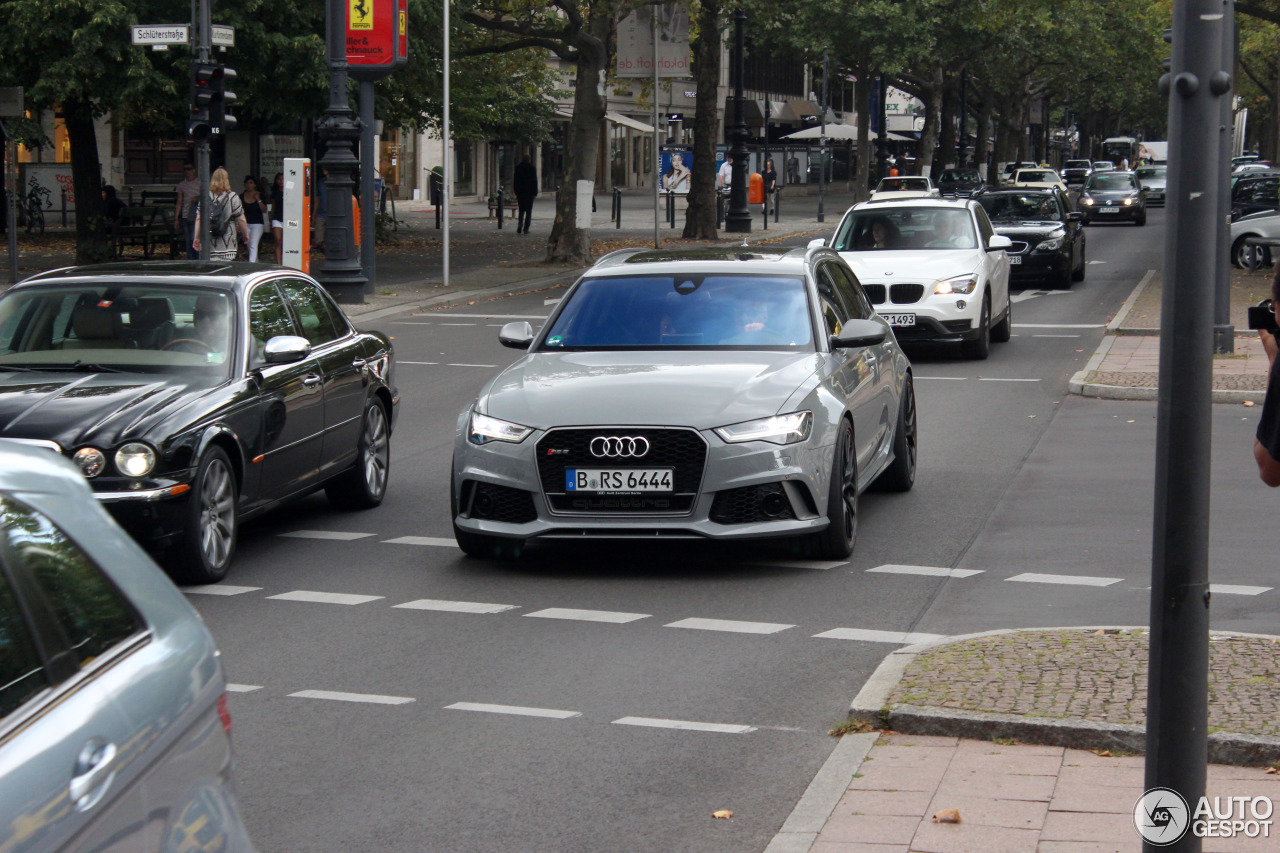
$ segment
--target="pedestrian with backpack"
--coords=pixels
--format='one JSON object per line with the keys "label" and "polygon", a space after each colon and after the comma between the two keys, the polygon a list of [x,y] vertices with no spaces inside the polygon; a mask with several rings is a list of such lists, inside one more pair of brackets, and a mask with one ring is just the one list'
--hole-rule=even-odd
{"label": "pedestrian with backpack", "polygon": [[[220,167],[213,172],[210,181],[210,209],[209,213],[210,235],[209,259],[220,261],[235,261],[237,253],[237,231],[247,243],[249,236],[249,230],[241,199],[231,191],[229,176],[225,168]],[[200,250],[202,230],[202,205],[197,207],[197,227],[193,244],[196,251]]]}

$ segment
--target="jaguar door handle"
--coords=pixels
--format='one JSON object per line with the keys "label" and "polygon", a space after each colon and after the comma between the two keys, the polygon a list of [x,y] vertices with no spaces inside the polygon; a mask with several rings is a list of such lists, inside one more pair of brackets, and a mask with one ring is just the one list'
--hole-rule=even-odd
{"label": "jaguar door handle", "polygon": [[356,369],[362,369],[366,366],[367,360],[363,358],[359,358],[352,361],[352,367]]}
{"label": "jaguar door handle", "polygon": [[305,387],[312,388],[319,386],[322,380],[320,376],[313,374],[303,378],[303,384]]}

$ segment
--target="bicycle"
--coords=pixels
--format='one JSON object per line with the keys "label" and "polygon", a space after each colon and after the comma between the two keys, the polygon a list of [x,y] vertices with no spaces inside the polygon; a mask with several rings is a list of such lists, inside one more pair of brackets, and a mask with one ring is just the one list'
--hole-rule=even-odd
{"label": "bicycle", "polygon": [[48,189],[40,185],[35,177],[29,181],[29,189],[24,198],[24,209],[27,233],[30,234],[34,229],[38,228],[39,233],[43,234],[45,229],[44,209],[52,207],[51,193]]}

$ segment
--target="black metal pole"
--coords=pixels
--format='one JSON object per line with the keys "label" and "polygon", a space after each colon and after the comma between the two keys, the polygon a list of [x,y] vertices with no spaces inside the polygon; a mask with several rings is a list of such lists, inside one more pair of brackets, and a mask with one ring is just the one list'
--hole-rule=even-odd
{"label": "black metal pole", "polygon": [[[210,141],[206,136],[196,141],[196,151],[197,173],[200,186],[200,214],[195,225],[199,237],[200,245],[198,252],[200,261],[208,261],[210,256],[211,231],[209,214],[211,199],[209,188],[210,178]],[[211,0],[199,0],[198,43],[198,58],[201,63],[210,62],[211,36]]]}
{"label": "black metal pole", "polygon": [[346,3],[342,0],[327,0],[327,62],[330,72],[330,99],[325,114],[316,124],[326,150],[319,164],[323,171],[326,197],[325,255],[315,277],[338,302],[361,304],[372,283],[363,274],[359,257],[355,251],[352,194],[355,173],[359,164],[354,152],[360,136],[360,126],[353,116],[349,102],[346,51]]}
{"label": "black metal pole", "polygon": [[[1223,185],[1217,170],[1202,165],[1217,162],[1221,139],[1219,98],[1230,98],[1231,80],[1222,63],[1222,0],[1174,0],[1171,72],[1161,79],[1161,88],[1169,97],[1170,156],[1168,193],[1169,217],[1165,243],[1165,283],[1162,297],[1153,542],[1148,705],[1147,709],[1145,779],[1147,788],[1164,787],[1178,792],[1188,805],[1187,820],[1205,791],[1207,755],[1207,696],[1210,610],[1208,573],[1213,319],[1213,292],[1203,284],[1213,280],[1217,255],[1202,250],[1204,234],[1213,234]],[[1171,846],[1144,839],[1144,850],[1201,851],[1201,840],[1189,831]]]}
{"label": "black metal pole", "polygon": [[[766,92],[764,111],[764,123],[763,150],[761,164],[761,173],[763,179],[768,175],[769,149],[769,127],[771,115],[771,103],[767,96],[769,92]],[[767,231],[769,215],[769,186],[765,180],[762,187],[764,193],[763,206],[763,228]],[[777,181],[775,168],[774,173],[775,188]]]}
{"label": "black metal pole", "polygon": [[820,107],[820,145],[817,222],[825,222],[824,210],[826,177],[828,165],[827,160],[826,120],[828,91],[829,51],[824,48],[822,96]]}
{"label": "black metal pole", "polygon": [[744,55],[745,51],[744,32],[746,13],[739,7],[734,13],[735,31],[735,117],[731,135],[733,142],[730,153],[733,158],[729,209],[725,216],[724,231],[743,234],[751,231],[752,218],[748,202],[748,163],[747,129],[745,121],[744,76]]}
{"label": "black metal pole", "polygon": [[375,85],[373,81],[360,81],[359,87],[360,131],[360,208],[361,218],[356,225],[361,236],[360,259],[363,272],[369,282],[376,282],[376,252],[374,219],[378,200],[374,198],[374,173],[377,160],[374,143],[376,121],[374,105],[375,99]]}
{"label": "black metal pole", "polygon": [[[1219,193],[1215,234],[1217,242],[1214,312],[1214,352],[1218,354],[1234,354],[1234,327],[1231,321],[1230,291],[1231,253],[1230,228],[1230,198],[1228,193]],[[1229,182],[1234,122],[1232,97],[1219,98],[1220,116],[1218,126],[1221,140],[1217,170],[1219,181],[1225,184]],[[1221,67],[1234,76],[1235,58],[1238,54],[1238,32],[1234,18],[1235,7],[1234,0],[1223,0],[1223,51]]]}
{"label": "black metal pole", "polygon": [[963,168],[965,164],[965,150],[967,115],[967,68],[961,74],[959,99],[960,103],[958,143],[957,148],[957,166]]}

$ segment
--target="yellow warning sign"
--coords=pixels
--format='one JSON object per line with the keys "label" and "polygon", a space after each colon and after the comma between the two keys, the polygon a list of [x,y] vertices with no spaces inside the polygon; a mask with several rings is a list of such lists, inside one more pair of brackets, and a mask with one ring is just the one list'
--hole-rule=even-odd
{"label": "yellow warning sign", "polygon": [[407,14],[405,10],[401,10],[399,13],[399,36],[405,36],[407,31]]}
{"label": "yellow warning sign", "polygon": [[349,0],[349,30],[374,30],[373,0]]}

